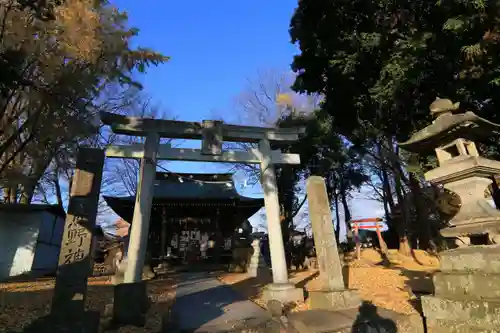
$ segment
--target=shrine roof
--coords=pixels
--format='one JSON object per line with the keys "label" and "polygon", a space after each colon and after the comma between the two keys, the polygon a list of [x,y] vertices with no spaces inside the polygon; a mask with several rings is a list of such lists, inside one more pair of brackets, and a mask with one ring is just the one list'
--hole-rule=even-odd
{"label": "shrine roof", "polygon": [[[154,188],[154,201],[180,201],[184,200],[188,201],[213,200],[233,200],[258,203],[262,203],[262,199],[258,198],[251,198],[240,195],[236,190],[232,177],[232,174],[228,173],[217,174],[183,173],[157,172]],[[106,200],[111,199],[119,199],[125,201],[135,201],[135,196],[130,196],[126,197],[105,197]]]}

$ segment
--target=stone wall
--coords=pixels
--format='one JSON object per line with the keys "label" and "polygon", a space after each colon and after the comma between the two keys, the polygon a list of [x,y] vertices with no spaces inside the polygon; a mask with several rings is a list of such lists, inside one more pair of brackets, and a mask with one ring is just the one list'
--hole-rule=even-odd
{"label": "stone wall", "polygon": [[36,277],[53,274],[56,272],[63,227],[64,225],[64,219],[42,210],[30,210],[30,205],[23,211],[0,211],[0,242],[2,245],[2,251],[0,251],[0,280],[8,279],[19,275]]}

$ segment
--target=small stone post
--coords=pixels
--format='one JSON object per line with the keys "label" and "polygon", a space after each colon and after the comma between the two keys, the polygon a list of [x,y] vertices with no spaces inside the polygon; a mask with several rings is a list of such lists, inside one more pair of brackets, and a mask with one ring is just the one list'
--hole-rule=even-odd
{"label": "small stone post", "polygon": [[322,285],[322,289],[318,291],[310,291],[309,295],[311,303],[312,309],[329,309],[336,310],[354,308],[360,305],[361,301],[360,297],[354,291],[346,289],[344,282],[342,268],[337,248],[330,205],[328,199],[325,183],[323,178],[318,176],[312,176],[308,178],[306,187],[308,198],[309,214],[311,221],[316,250],[320,275],[319,276]]}
{"label": "small stone post", "polygon": [[261,182],[264,194],[264,198],[269,238],[269,242],[273,277],[273,283],[264,290],[264,297],[267,301],[272,300],[277,300],[284,303],[304,300],[303,290],[296,287],[288,281],[288,274],[285,255],[280,216],[277,186],[275,171],[271,161],[271,148],[268,140],[261,140],[259,146],[261,157]]}
{"label": "small stone post", "polygon": [[54,331],[59,331],[55,328],[63,330],[68,329],[75,332],[87,329],[94,330],[88,327],[88,319],[85,314],[85,305],[88,277],[92,270],[93,262],[91,256],[92,242],[93,238],[92,231],[95,226],[105,154],[103,150],[90,148],[80,148],[77,155],[76,168],[72,183],[69,203],[59,257],[55,288],[52,302],[51,315],[56,322],[54,326]]}
{"label": "small stone post", "polygon": [[257,237],[252,241],[252,245],[253,251],[252,256],[251,256],[247,271],[248,275],[252,277],[256,277],[263,276],[270,273],[270,270],[265,262],[260,250],[260,241]]}

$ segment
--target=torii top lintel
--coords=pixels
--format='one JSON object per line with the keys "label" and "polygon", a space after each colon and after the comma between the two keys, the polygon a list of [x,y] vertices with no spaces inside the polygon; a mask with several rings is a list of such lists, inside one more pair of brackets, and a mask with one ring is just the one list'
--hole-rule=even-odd
{"label": "torii top lintel", "polygon": [[[102,123],[110,126],[112,131],[116,134],[120,134],[136,136],[146,136],[150,133],[158,133],[160,137],[176,139],[203,139],[203,123],[195,122],[176,121],[170,120],[146,118],[124,116],[107,112],[100,113]],[[257,142],[264,139],[271,141],[290,142],[298,140],[305,132],[305,128],[267,128],[250,126],[228,125],[221,122],[222,136],[225,141],[242,142]]]}

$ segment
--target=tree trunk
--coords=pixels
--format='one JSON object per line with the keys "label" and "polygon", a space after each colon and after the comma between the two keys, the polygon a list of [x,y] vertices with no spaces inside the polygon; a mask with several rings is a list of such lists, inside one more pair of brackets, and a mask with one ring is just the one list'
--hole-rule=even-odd
{"label": "tree trunk", "polygon": [[16,203],[17,203],[18,188],[17,185],[11,187],[9,193],[9,203],[13,204]]}
{"label": "tree trunk", "polygon": [[[398,202],[401,212],[401,220],[397,225],[399,241],[399,252],[404,255],[409,256],[411,255],[411,250],[408,237],[408,222],[410,218],[410,214],[408,205],[405,199],[405,195],[402,183],[403,174],[400,162],[393,160],[392,163],[393,169],[396,174],[394,175],[396,196],[397,196]],[[388,138],[388,145],[392,150],[394,146],[392,138]],[[399,149],[397,146],[395,149],[395,155],[399,157]]]}
{"label": "tree trunk", "polygon": [[335,236],[338,245],[339,243],[340,245],[340,223],[341,223],[340,219],[339,206],[339,200],[338,195],[334,195],[333,198],[334,208],[336,217],[336,221]]}
{"label": "tree trunk", "polygon": [[419,248],[423,250],[430,250],[430,245],[431,235],[430,222],[426,212],[424,198],[425,200],[425,195],[421,189],[419,181],[413,173],[410,173],[409,178],[410,185],[411,187],[412,197],[416,213],[416,221],[415,225],[418,231],[418,240]]}
{"label": "tree trunk", "polygon": [[401,211],[401,218],[397,226],[399,241],[399,252],[404,255],[409,256],[411,255],[411,251],[407,231],[407,223],[409,216],[409,212],[407,204],[405,203],[403,189],[402,190],[401,180],[398,175],[395,175],[396,188],[396,192],[399,206]]}
{"label": "tree trunk", "polygon": [[20,197],[20,203],[25,204],[30,204],[32,200],[36,187],[39,181],[42,177],[49,166],[52,159],[51,155],[32,162],[33,164],[32,172],[30,174],[30,179],[31,179],[30,183],[25,186],[23,186],[23,190]]}
{"label": "tree trunk", "polygon": [[[389,176],[387,171],[383,164],[380,166],[381,170],[381,179],[383,187],[383,191],[385,195],[385,199],[386,199],[390,209],[393,210],[395,206],[394,199],[389,181]],[[385,159],[382,148],[381,148],[380,144],[377,144],[378,152],[379,157],[381,161],[384,161]]]}
{"label": "tree trunk", "polygon": [[72,171],[69,171],[68,176],[68,193],[70,196],[72,192],[73,178],[74,174],[74,170],[70,170]]}
{"label": "tree trunk", "polygon": [[390,212],[389,207],[388,200],[385,194],[384,194],[382,199],[383,201],[383,207],[385,216],[387,221],[389,221],[390,217]]}
{"label": "tree trunk", "polygon": [[350,226],[350,222],[352,217],[350,211],[350,210],[347,199],[347,194],[345,189],[341,187],[340,195],[342,203],[344,209],[344,213],[346,229],[347,238],[352,240],[353,235]]}
{"label": "tree trunk", "polygon": [[56,169],[55,173],[54,180],[53,179],[56,194],[57,204],[62,210],[64,208],[63,203],[62,192],[59,180],[59,173],[57,169]]}

